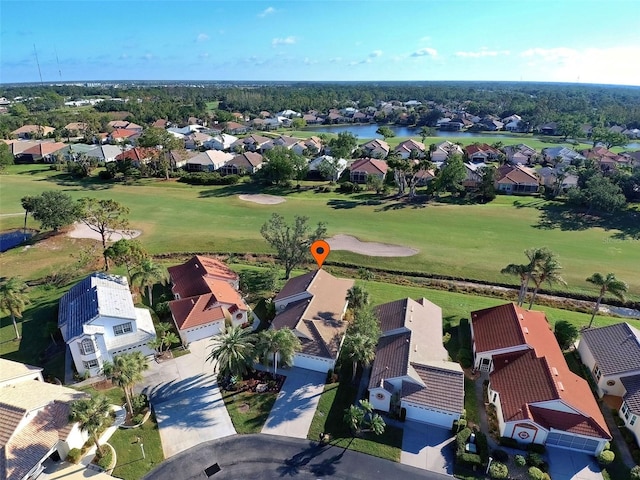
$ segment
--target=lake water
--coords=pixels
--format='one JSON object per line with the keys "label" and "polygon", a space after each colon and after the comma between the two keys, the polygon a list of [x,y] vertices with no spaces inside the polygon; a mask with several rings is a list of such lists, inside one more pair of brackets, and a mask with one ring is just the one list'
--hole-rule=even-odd
{"label": "lake water", "polygon": [[26,240],[28,240],[33,234],[29,232],[26,233],[26,236],[21,230],[12,231],[0,234],[0,252],[4,252],[19,245]]}
{"label": "lake water", "polygon": [[[375,131],[380,127],[376,124],[356,124],[354,125],[338,125],[334,126],[328,125],[308,126],[305,130],[321,133],[327,133],[338,134],[342,132],[349,132],[360,138],[384,138]],[[434,130],[435,136],[444,137],[472,137],[477,136],[500,139],[506,136],[503,134],[495,134],[487,132],[479,133]],[[420,128],[390,125],[386,125],[399,137],[420,137]]]}

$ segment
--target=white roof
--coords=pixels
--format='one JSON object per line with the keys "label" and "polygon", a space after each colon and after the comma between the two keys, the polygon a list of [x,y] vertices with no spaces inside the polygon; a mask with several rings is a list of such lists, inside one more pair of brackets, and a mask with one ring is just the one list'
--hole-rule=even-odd
{"label": "white roof", "polygon": [[42,368],[9,360],[0,358],[0,383],[17,378],[32,375],[33,373],[42,372]]}

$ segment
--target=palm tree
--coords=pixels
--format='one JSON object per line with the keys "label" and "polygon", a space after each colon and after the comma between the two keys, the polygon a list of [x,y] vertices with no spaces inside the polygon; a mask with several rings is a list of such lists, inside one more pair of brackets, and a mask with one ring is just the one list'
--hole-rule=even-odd
{"label": "palm tree", "polygon": [[521,304],[521,300],[524,296],[525,283],[526,283],[528,275],[527,274],[527,265],[519,264],[509,264],[501,270],[501,274],[511,275],[518,276],[520,280],[520,287],[517,302],[519,306]]}
{"label": "palm tree", "polygon": [[180,340],[178,336],[173,332],[167,332],[161,337],[162,343],[168,350],[170,348],[172,344],[180,342]]}
{"label": "palm tree", "polygon": [[375,358],[376,348],[376,342],[371,336],[358,332],[346,336],[344,341],[342,353],[345,358],[351,360],[352,364],[352,382],[355,378],[358,362],[364,367],[370,365]]}
{"label": "palm tree", "polygon": [[252,367],[255,349],[254,337],[251,331],[247,329],[243,329],[239,326],[228,326],[219,334],[213,337],[212,342],[212,348],[207,360],[211,362],[216,362],[215,369],[222,377],[242,376]]}
{"label": "palm tree", "polygon": [[25,211],[24,223],[23,230],[23,234],[26,241],[26,233],[28,214],[34,211],[37,198],[33,196],[26,196],[21,198],[21,202],[22,206]]}
{"label": "palm tree", "polygon": [[16,277],[12,277],[0,284],[0,310],[8,312],[11,318],[14,327],[17,341],[22,338],[17,327],[16,318],[22,318],[22,314],[27,304],[29,304],[29,299],[27,295],[27,288],[26,284]]}
{"label": "palm tree", "polygon": [[149,368],[147,360],[140,351],[135,351],[115,356],[112,362],[105,362],[103,366],[103,374],[124,390],[128,408],[131,415],[133,415],[133,409],[131,399],[133,395],[133,387],[143,379],[142,372]]}
{"label": "palm tree", "polygon": [[279,330],[271,329],[260,332],[256,345],[257,356],[261,359],[261,363],[267,366],[271,356],[273,356],[274,376],[277,374],[277,367],[279,363],[285,366],[292,366],[295,353],[301,349],[301,344],[299,339],[291,329],[285,327]]}
{"label": "palm tree", "polygon": [[369,303],[369,293],[362,287],[358,285],[355,285],[349,289],[347,293],[346,299],[348,302],[348,307],[353,310],[358,310],[368,305]]}
{"label": "palm tree", "polygon": [[529,260],[529,262],[526,266],[526,271],[527,275],[522,296],[519,302],[520,307],[524,303],[528,290],[528,285],[537,271],[548,256],[552,255],[552,252],[545,248],[534,248],[525,250],[525,254]]}
{"label": "palm tree", "polygon": [[147,294],[150,307],[152,304],[152,288],[156,283],[160,283],[164,284],[167,278],[167,274],[164,268],[148,259],[145,259],[141,264],[138,271],[133,274],[131,278],[132,284],[137,284],[142,288],[147,287]]}
{"label": "palm tree", "polygon": [[550,253],[539,266],[538,270],[534,273],[533,280],[535,284],[535,288],[528,308],[531,309],[534,303],[540,287],[546,281],[550,286],[554,283],[560,283],[566,286],[566,283],[559,273],[562,268],[554,254]]}
{"label": "palm tree", "polygon": [[628,290],[628,285],[624,282],[617,279],[614,273],[608,273],[605,277],[600,273],[594,273],[593,275],[586,279],[586,281],[600,287],[600,292],[593,311],[589,324],[587,328],[591,328],[595,316],[599,310],[601,302],[606,293],[610,293],[622,301],[625,299],[625,294]]}
{"label": "palm tree", "polygon": [[100,445],[98,434],[102,431],[109,421],[110,404],[106,397],[102,396],[94,396],[90,398],[78,400],[72,403],[70,413],[69,420],[73,422],[78,422],[81,430],[87,431],[93,439],[99,458],[103,453]]}

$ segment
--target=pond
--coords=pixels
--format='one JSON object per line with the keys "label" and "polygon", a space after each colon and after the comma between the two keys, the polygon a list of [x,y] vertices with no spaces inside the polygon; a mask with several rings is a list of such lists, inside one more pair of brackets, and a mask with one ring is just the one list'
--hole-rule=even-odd
{"label": "pond", "polygon": [[33,236],[32,232],[27,231],[25,235],[22,230],[16,230],[8,232],[0,233],[0,252],[4,252],[19,245]]}
{"label": "pond", "polygon": [[[380,127],[376,124],[358,124],[354,125],[322,125],[305,127],[305,130],[321,133],[327,133],[338,134],[342,132],[350,132],[359,138],[381,138],[383,137],[375,132]],[[473,133],[469,132],[446,131],[434,130],[434,135],[440,137],[471,137],[478,136],[488,138],[504,139],[505,135],[486,132]],[[391,125],[386,125],[393,131],[397,137],[420,137],[420,127],[411,127]]]}

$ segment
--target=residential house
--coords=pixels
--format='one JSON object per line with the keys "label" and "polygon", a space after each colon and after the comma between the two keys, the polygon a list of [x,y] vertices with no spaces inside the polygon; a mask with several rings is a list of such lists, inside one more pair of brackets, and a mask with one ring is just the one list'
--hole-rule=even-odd
{"label": "residential house", "polygon": [[212,172],[219,169],[234,157],[234,154],[217,150],[207,150],[195,156],[188,159],[184,167],[187,171],[199,171]]}
{"label": "residential house", "polygon": [[308,178],[312,180],[326,180],[337,181],[337,180],[347,167],[348,163],[346,159],[339,158],[336,163],[337,169],[333,178],[325,176],[320,170],[320,165],[325,161],[334,162],[334,157],[327,155],[322,155],[311,160],[308,165]]}
{"label": "residential house", "polygon": [[549,167],[547,166],[537,170],[537,174],[545,188],[549,188],[558,190],[558,193],[565,192],[570,188],[578,186],[578,179],[577,175],[569,173],[562,167]]}
{"label": "residential house", "polygon": [[473,126],[473,122],[465,118],[461,117],[457,117],[455,118],[451,118],[447,120],[443,118],[443,119],[438,120],[437,127],[438,129],[450,131],[461,131],[469,128]]}
{"label": "residential house", "polygon": [[416,141],[412,139],[408,139],[400,143],[393,151],[401,156],[401,158],[406,159],[413,155],[413,158],[420,158],[424,157],[425,153],[425,146],[423,143]]}
{"label": "residential house", "polygon": [[622,133],[628,137],[632,139],[640,139],[640,129],[636,128],[631,128],[633,129],[625,129]]}
{"label": "residential house", "polygon": [[[106,163],[116,161],[117,156],[123,153],[121,146],[111,145],[99,145],[90,150],[85,153],[86,157],[95,158],[99,161]],[[125,148],[127,150],[132,148],[130,145]]]}
{"label": "residential house", "polygon": [[431,152],[431,158],[432,162],[437,163],[445,162],[449,158],[453,155],[463,155],[464,153],[461,146],[448,141],[444,141],[436,146],[435,150]]}
{"label": "residential house", "polygon": [[97,272],[90,275],[70,289],[61,299],[59,304],[58,323],[63,338],[70,350],[77,372],[81,375],[99,375],[105,362],[110,361],[118,354],[131,351],[138,351],[147,356],[154,352],[148,345],[156,336],[154,325],[148,308],[135,308],[126,277]]}
{"label": "residential house", "polygon": [[82,136],[87,128],[87,124],[83,122],[71,122],[66,125],[63,129],[68,131],[71,137],[78,137]]}
{"label": "residential house", "polygon": [[540,126],[538,129],[541,134],[546,135],[556,135],[558,130],[558,126],[556,122],[550,122]]}
{"label": "residential house", "polygon": [[42,138],[48,136],[54,132],[55,128],[49,126],[39,125],[25,125],[11,132],[11,135],[19,139]]}
{"label": "residential house", "polygon": [[254,174],[261,168],[264,162],[263,157],[261,154],[254,152],[247,152],[236,155],[219,169],[221,175],[230,175],[234,174],[237,175]]}
{"label": "residential house", "polygon": [[153,122],[151,126],[152,128],[156,128],[165,129],[170,126],[170,122],[166,119],[157,119],[157,120]]}
{"label": "residential house", "polygon": [[420,187],[428,186],[426,185],[436,178],[436,173],[434,169],[422,169],[415,173],[416,185]]}
{"label": "residential house", "polygon": [[407,298],[380,305],[374,309],[382,332],[376,348],[376,355],[371,370],[369,385],[369,400],[375,409],[385,412],[400,411],[400,417],[450,429],[454,421],[460,418],[464,408],[464,374],[459,364],[448,361],[448,353],[442,343],[442,309],[423,297],[417,301]]}
{"label": "residential house", "polygon": [[556,166],[560,164],[567,166],[571,164],[585,160],[584,156],[574,150],[567,147],[559,146],[542,149],[542,155],[545,162],[553,163]]}
{"label": "residential house", "polygon": [[270,138],[254,134],[253,134],[243,138],[239,139],[232,143],[231,147],[234,151],[236,148],[240,148],[244,151],[258,152],[262,150],[265,145],[271,140]]}
{"label": "residential house", "polygon": [[245,325],[248,321],[248,307],[238,291],[239,283],[238,275],[221,262],[213,258],[202,256],[195,256],[183,264],[168,268],[175,300],[169,302],[173,320],[177,328],[183,344],[211,337],[221,332],[226,324],[237,325]]}
{"label": "residential house", "polygon": [[474,369],[489,373],[488,400],[496,409],[500,436],[514,439],[523,444],[534,443],[580,451],[596,455],[600,453],[611,438],[607,425],[587,382],[570,370],[544,312],[526,310],[512,303],[471,312],[471,332],[473,345]]}
{"label": "residential house", "polygon": [[294,355],[293,363],[296,367],[323,372],[334,368],[343,341],[347,326],[343,319],[347,306],[346,294],[354,284],[354,280],[337,278],[323,270],[319,269],[290,279],[274,299],[276,314],[271,327],[275,329],[290,328],[301,341],[302,349]]}
{"label": "residential house", "polygon": [[151,162],[158,157],[159,153],[160,153],[158,149],[151,147],[134,147],[118,154],[115,158],[116,161],[130,160],[133,166],[138,168],[142,165],[147,164]]}
{"label": "residential house", "polygon": [[465,170],[465,178],[462,183],[463,187],[468,190],[473,190],[477,189],[480,185],[482,181],[482,177],[483,169],[487,167],[487,165],[483,163],[478,163],[464,162]]}
{"label": "residential house", "polygon": [[307,125],[312,125],[321,124],[323,121],[323,119],[315,114],[308,113],[303,115],[303,120],[306,121]]}
{"label": "residential house", "polygon": [[501,131],[504,127],[504,123],[496,119],[490,118],[486,118],[475,124],[474,128],[485,131]]}
{"label": "residential house", "polygon": [[20,140],[14,139],[6,140],[2,139],[4,140],[0,140],[9,146],[9,150],[18,161],[22,152],[32,147],[37,145],[41,141],[29,140]]}
{"label": "residential house", "polygon": [[364,154],[369,157],[382,159],[386,158],[390,151],[390,147],[386,141],[379,139],[374,139],[362,145],[361,148]]}
{"label": "residential house", "polygon": [[628,161],[624,156],[615,153],[602,146],[596,146],[596,147],[580,151],[580,154],[587,159],[595,161],[600,167],[603,172],[613,171],[622,165],[627,165]]}
{"label": "residential house", "polygon": [[607,395],[619,405],[618,414],[627,427],[634,435],[640,445],[640,330],[628,323],[618,323],[610,326],[582,330],[578,348],[578,352],[583,363],[590,372],[597,387],[597,392],[600,397]]}
{"label": "residential house", "polygon": [[300,155],[316,155],[322,152],[323,146],[322,140],[316,136],[312,136],[305,140],[300,140],[291,147],[294,152]]}
{"label": "residential house", "polygon": [[227,122],[225,125],[224,131],[229,134],[234,135],[244,134],[248,132],[251,128],[247,126],[236,122]]}
{"label": "residential house", "polygon": [[515,145],[510,145],[503,148],[505,154],[508,162],[514,164],[526,164],[530,165],[534,163],[538,155],[536,150],[524,144],[519,144]]}
{"label": "residential house", "polygon": [[41,142],[23,151],[20,155],[20,160],[23,161],[55,163],[59,152],[67,147],[66,143],[56,142]]}
{"label": "residential house", "polygon": [[[82,156],[89,158],[92,158],[87,156],[87,153],[91,152],[96,149],[95,145],[90,145],[79,143],[75,144],[68,144],[57,152],[59,156],[60,154],[66,161],[75,161]],[[122,150],[118,149],[120,152]]]}
{"label": "residential house", "polygon": [[269,141],[262,145],[262,151],[266,151],[271,149],[275,147],[283,147],[290,150],[299,142],[299,139],[288,136],[282,135],[274,139],[269,140]]}
{"label": "residential house", "polygon": [[125,120],[116,120],[108,122],[108,126],[116,130],[132,130],[140,133],[145,129],[142,126]]}
{"label": "residential house", "polygon": [[504,118],[501,120],[504,126],[504,131],[516,132],[520,131],[522,119],[519,115],[514,114]]}
{"label": "residential house", "polygon": [[127,141],[128,142],[134,142],[140,135],[141,131],[137,130],[129,129],[115,129],[110,133],[108,135],[108,140],[112,142],[119,143]]}
{"label": "residential house", "polygon": [[621,157],[625,158],[628,164],[629,165],[633,167],[636,166],[640,165],[640,151],[626,151],[621,153]]}
{"label": "residential house", "polygon": [[208,129],[202,125],[196,124],[187,124],[186,126],[180,127],[173,127],[167,128],[167,131],[171,133],[178,138],[183,138],[197,132],[203,133]]}
{"label": "residential house", "polygon": [[481,144],[473,144],[465,146],[463,150],[464,150],[465,155],[469,161],[474,163],[479,162],[485,163],[489,161],[497,159],[501,154],[499,150],[485,143]]}
{"label": "residential house", "polygon": [[212,138],[210,135],[200,132],[195,132],[190,134],[185,137],[185,149],[196,150],[201,146],[205,146],[208,142],[212,140]]}
{"label": "residential house", "polygon": [[495,182],[495,187],[499,192],[507,194],[524,194],[537,193],[539,189],[539,179],[533,170],[520,165],[515,166],[505,165],[497,169],[497,178]]}
{"label": "residential house", "polygon": [[87,394],[70,388],[44,382],[40,368],[0,358],[0,478],[4,480],[28,480],[37,478],[44,470],[43,463],[50,457],[55,455],[64,459],[72,448],[81,448],[88,438],[87,433],[81,430],[78,423],[69,421],[71,405],[74,401],[87,397]]}
{"label": "residential house", "polygon": [[388,168],[386,161],[372,158],[362,158],[357,160],[349,167],[350,171],[350,181],[355,183],[366,184],[368,176],[375,176],[383,180],[387,174]]}
{"label": "residential house", "polygon": [[171,150],[169,155],[170,163],[173,168],[185,168],[189,160],[190,159],[200,154],[199,152],[191,150],[181,149],[176,150]]}
{"label": "residential house", "polygon": [[221,150],[230,150],[235,142],[238,141],[238,137],[224,133],[222,133],[211,138],[203,144],[206,149]]}

